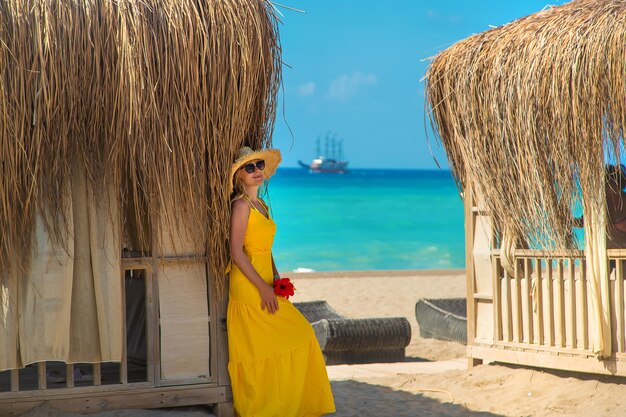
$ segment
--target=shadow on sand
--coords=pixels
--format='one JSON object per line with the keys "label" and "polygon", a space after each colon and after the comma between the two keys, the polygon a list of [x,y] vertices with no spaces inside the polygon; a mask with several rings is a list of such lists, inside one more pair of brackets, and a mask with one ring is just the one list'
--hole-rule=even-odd
{"label": "shadow on sand", "polygon": [[441,393],[441,400],[429,398],[421,394],[413,394],[403,391],[396,391],[384,386],[352,381],[333,381],[331,384],[335,398],[336,412],[333,416],[342,417],[418,417],[496,417],[501,415],[485,412],[471,411],[461,404],[454,404],[446,393]]}

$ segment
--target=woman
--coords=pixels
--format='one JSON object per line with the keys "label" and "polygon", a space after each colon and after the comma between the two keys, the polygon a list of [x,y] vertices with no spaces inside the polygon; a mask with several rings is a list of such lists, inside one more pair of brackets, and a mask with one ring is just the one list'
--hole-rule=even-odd
{"label": "woman", "polygon": [[239,152],[231,170],[232,202],[230,239],[231,260],[229,297],[227,323],[230,357],[228,367],[232,385],[235,411],[242,417],[255,416],[266,417],[317,416],[336,411],[321,351],[311,326],[298,310],[286,298],[274,296],[273,281],[279,277],[272,255],[271,249],[276,227],[269,213],[267,205],[258,196],[259,187],[274,173],[281,159],[280,151],[276,150],[255,151],[245,146]]}

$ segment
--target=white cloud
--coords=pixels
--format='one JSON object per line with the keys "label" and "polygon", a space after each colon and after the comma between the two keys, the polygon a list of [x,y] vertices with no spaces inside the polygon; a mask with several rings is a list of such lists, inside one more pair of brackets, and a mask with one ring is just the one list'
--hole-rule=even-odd
{"label": "white cloud", "polygon": [[426,15],[427,19],[432,21],[439,22],[450,23],[455,24],[463,22],[463,15],[443,15],[440,13],[433,10],[427,10]]}
{"label": "white cloud", "polygon": [[360,72],[356,72],[350,75],[342,75],[334,79],[331,83],[327,94],[329,98],[340,101],[347,101],[361,90],[362,87],[374,85],[377,83],[377,77],[373,74],[363,74]]}
{"label": "white cloud", "polygon": [[304,97],[310,96],[315,93],[316,88],[316,84],[313,82],[309,82],[304,84],[303,84],[298,87],[297,92],[298,95]]}
{"label": "white cloud", "polygon": [[435,20],[434,19],[438,18],[439,14],[436,12],[432,10],[428,10],[426,14],[427,18]]}

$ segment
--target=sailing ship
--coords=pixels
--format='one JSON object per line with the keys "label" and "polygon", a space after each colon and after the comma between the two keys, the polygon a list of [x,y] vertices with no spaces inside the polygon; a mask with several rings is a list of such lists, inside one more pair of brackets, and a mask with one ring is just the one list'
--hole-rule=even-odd
{"label": "sailing ship", "polygon": [[298,161],[299,165],[313,173],[333,173],[342,174],[347,172],[348,161],[344,160],[342,146],[343,140],[335,140],[336,134],[332,137],[328,133],[325,138],[325,151],[322,155],[321,148],[321,140],[319,136],[317,139],[317,153],[318,157],[313,159],[311,163],[307,164],[301,161]]}

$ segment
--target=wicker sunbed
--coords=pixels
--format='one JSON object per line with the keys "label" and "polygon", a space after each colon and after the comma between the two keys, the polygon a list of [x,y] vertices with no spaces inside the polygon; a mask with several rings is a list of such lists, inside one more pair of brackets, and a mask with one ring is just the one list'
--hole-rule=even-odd
{"label": "wicker sunbed", "polygon": [[451,298],[447,299],[421,299],[417,301],[415,308],[415,314],[420,330],[420,336],[424,338],[432,338],[463,343],[467,343],[467,331],[466,302],[466,298]]}
{"label": "wicker sunbed", "polygon": [[409,343],[411,338],[411,329],[408,321],[405,317],[382,318],[369,318],[357,319],[347,318],[339,314],[324,301],[314,301],[310,302],[293,303],[311,323],[323,353],[327,365],[346,363],[404,362],[406,347]]}

